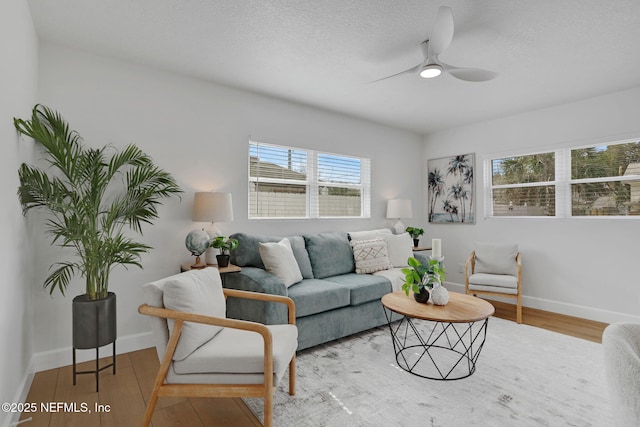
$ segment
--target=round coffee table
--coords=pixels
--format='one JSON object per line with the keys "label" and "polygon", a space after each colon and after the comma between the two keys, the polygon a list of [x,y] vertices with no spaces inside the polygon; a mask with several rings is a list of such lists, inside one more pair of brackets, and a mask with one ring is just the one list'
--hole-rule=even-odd
{"label": "round coffee table", "polygon": [[[476,364],[486,338],[488,319],[495,311],[494,307],[487,301],[465,294],[451,292],[448,304],[443,306],[415,302],[412,294],[408,296],[403,292],[393,292],[383,296],[381,301],[384,308],[390,330],[397,362],[400,368],[420,377],[439,380],[453,380],[467,377],[475,372]],[[394,313],[401,315],[400,319]],[[418,320],[429,322],[416,322]]]}

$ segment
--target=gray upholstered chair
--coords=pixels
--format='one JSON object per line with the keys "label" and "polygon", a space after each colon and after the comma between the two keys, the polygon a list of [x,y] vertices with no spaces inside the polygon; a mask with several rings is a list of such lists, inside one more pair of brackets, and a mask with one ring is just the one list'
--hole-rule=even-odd
{"label": "gray upholstered chair", "polygon": [[517,323],[522,323],[522,273],[521,258],[517,244],[489,243],[476,243],[475,248],[468,258],[465,264],[465,293],[475,295],[491,295],[516,299],[516,317]]}
{"label": "gray upholstered chair", "polygon": [[602,341],[604,354],[605,368],[613,417],[616,427],[637,427],[640,423],[640,324],[630,323],[615,323],[608,326],[604,331]]}
{"label": "gray upholstered chair", "polygon": [[[153,334],[160,363],[160,367],[142,422],[142,426],[148,426],[159,396],[206,397],[264,397],[264,426],[272,426],[272,408],[273,392],[289,367],[289,394],[293,395],[295,391],[295,353],[298,345],[295,321],[295,304],[288,297],[233,290],[223,288],[218,270],[213,267],[202,270],[193,270],[147,284],[143,287],[146,304],[139,306],[139,312],[150,316]],[[230,319],[225,317],[227,296],[272,301],[287,304],[289,324],[267,326],[259,323]]]}

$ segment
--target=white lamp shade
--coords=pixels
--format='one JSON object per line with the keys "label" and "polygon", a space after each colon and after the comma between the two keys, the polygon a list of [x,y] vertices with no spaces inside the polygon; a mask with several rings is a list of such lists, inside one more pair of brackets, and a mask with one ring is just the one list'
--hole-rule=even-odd
{"label": "white lamp shade", "polygon": [[230,193],[206,192],[196,192],[194,196],[194,202],[192,220],[198,222],[228,222],[233,221],[232,194]]}
{"label": "white lamp shade", "polygon": [[411,200],[403,199],[394,199],[388,200],[387,207],[386,218],[389,219],[412,218],[412,204]]}

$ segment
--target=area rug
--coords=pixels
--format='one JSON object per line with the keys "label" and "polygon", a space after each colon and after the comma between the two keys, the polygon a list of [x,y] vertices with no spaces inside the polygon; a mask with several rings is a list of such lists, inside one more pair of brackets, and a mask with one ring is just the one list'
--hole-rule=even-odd
{"label": "area rug", "polygon": [[[596,343],[493,317],[489,321],[486,342],[477,362],[476,371],[469,377],[453,381],[439,381],[420,378],[404,371],[397,366],[388,327],[382,327],[299,352],[297,358],[296,396],[289,396],[287,392],[288,380],[285,376],[274,397],[274,426],[341,426],[438,426],[442,427],[477,426],[585,426],[604,427],[612,425],[601,345]],[[247,404],[261,421],[263,413],[263,399],[245,399]],[[430,322],[419,322],[425,333],[432,327]]]}

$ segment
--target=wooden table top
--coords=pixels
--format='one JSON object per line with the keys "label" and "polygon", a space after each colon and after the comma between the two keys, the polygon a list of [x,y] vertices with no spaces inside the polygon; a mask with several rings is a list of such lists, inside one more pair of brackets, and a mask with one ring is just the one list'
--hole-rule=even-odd
{"label": "wooden table top", "polygon": [[412,294],[408,296],[402,291],[387,294],[382,297],[382,304],[387,308],[399,314],[410,317],[424,320],[453,323],[476,322],[487,318],[494,314],[495,308],[487,301],[473,296],[454,292],[449,292],[449,302],[444,306],[438,306],[430,303],[426,304],[416,302]]}

